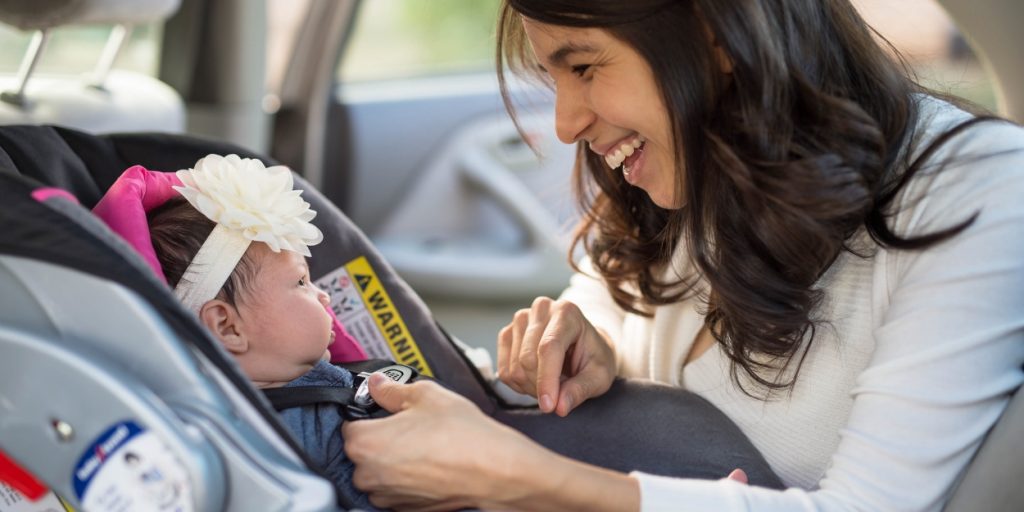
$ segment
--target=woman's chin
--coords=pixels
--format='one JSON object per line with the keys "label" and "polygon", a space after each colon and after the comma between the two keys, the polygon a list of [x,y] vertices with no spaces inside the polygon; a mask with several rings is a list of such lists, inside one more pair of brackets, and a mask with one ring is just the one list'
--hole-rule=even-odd
{"label": "woman's chin", "polygon": [[681,201],[677,201],[672,194],[653,194],[649,191],[647,191],[649,197],[654,204],[661,208],[668,210],[673,210],[682,208],[685,204]]}

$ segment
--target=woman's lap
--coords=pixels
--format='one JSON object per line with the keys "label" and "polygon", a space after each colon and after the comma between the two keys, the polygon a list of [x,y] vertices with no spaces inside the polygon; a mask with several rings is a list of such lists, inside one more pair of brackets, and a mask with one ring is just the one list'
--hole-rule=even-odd
{"label": "woman's lap", "polygon": [[635,471],[668,476],[709,479],[725,478],[733,469],[740,468],[746,472],[751,485],[778,488],[784,487],[759,452],[733,422],[703,398],[681,389],[644,381],[617,379],[606,395],[586,401],[565,418],[549,414],[542,414],[537,409],[501,410],[494,415],[496,419],[522,432],[549,449],[574,459],[623,472]]}

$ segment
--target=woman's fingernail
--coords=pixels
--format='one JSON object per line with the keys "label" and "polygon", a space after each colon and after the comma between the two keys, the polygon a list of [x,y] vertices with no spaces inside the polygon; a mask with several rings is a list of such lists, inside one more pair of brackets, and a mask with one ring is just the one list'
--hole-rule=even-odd
{"label": "woman's fingernail", "polygon": [[553,409],[554,405],[551,397],[547,394],[543,394],[540,398],[540,406],[541,410],[545,412],[549,412]]}
{"label": "woman's fingernail", "polygon": [[565,413],[568,414],[573,408],[574,402],[573,404],[573,399],[570,397],[566,397],[563,401],[565,405]]}

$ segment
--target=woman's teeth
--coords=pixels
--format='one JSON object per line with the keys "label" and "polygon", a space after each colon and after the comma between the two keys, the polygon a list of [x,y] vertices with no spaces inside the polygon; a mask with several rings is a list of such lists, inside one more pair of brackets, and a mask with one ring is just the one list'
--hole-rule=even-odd
{"label": "woman's teeth", "polygon": [[623,161],[630,156],[646,142],[646,139],[642,136],[638,136],[629,141],[624,143],[614,150],[605,155],[605,161],[610,168],[615,169],[622,165]]}

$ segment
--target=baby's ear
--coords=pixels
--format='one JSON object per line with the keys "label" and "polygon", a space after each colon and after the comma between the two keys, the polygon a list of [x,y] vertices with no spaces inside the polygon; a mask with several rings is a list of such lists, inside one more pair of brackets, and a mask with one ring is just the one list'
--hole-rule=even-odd
{"label": "baby's ear", "polygon": [[235,355],[244,354],[248,349],[248,341],[242,333],[240,327],[240,317],[234,306],[220,299],[213,299],[203,305],[199,314],[201,322],[209,329],[228,351]]}

